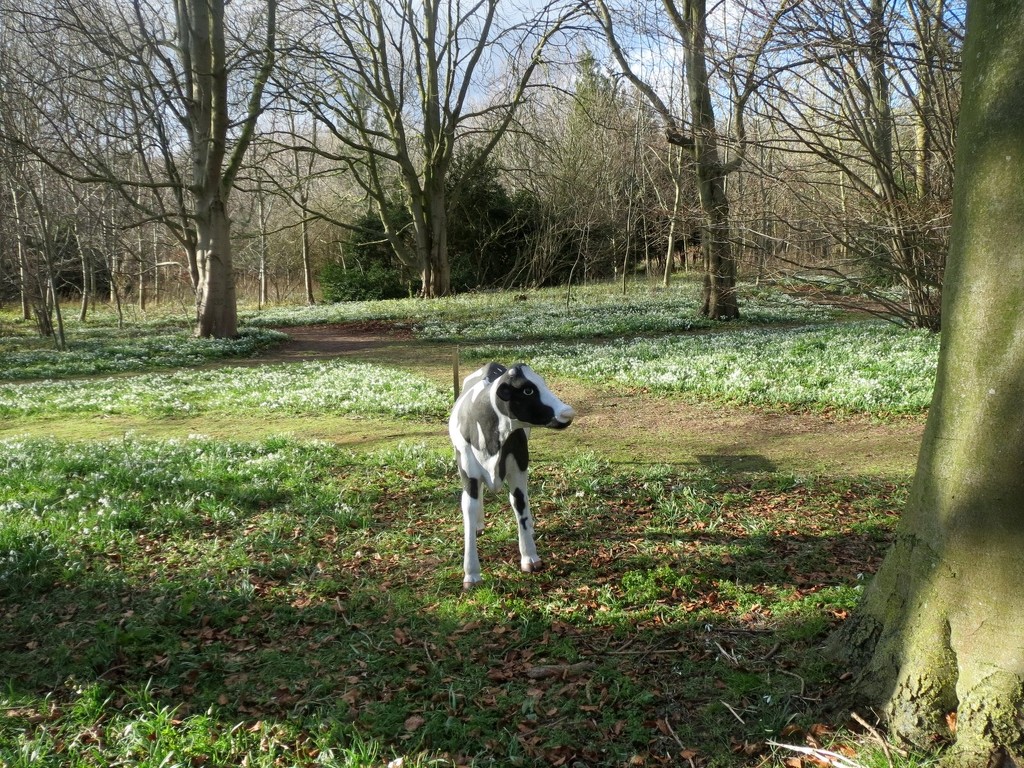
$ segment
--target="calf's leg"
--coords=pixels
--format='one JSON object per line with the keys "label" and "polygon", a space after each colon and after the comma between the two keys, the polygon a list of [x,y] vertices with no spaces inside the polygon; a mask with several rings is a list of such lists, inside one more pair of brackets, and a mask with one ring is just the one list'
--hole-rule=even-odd
{"label": "calf's leg", "polygon": [[482,505],[480,484],[477,479],[464,476],[461,500],[464,528],[464,576],[463,589],[470,589],[483,581],[477,548],[477,540],[478,530],[482,517]]}
{"label": "calf's leg", "polygon": [[509,490],[509,499],[516,516],[521,560],[521,571],[526,572],[534,572],[540,570],[542,562],[537,553],[534,540],[534,524],[529,505],[529,498],[527,488],[527,471],[514,466],[508,473],[507,478]]}

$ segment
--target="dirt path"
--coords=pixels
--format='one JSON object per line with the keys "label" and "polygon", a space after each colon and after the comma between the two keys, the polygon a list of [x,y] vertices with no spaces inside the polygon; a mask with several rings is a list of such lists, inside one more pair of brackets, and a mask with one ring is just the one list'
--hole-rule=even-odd
{"label": "dirt path", "polygon": [[[837,418],[817,414],[773,412],[760,409],[696,404],[675,398],[597,390],[571,381],[554,381],[555,389],[581,413],[574,428],[556,436],[537,431],[532,442],[539,456],[564,449],[567,443],[577,449],[590,450],[615,462],[722,466],[738,470],[779,470],[799,473],[838,472],[845,474],[905,474],[913,471],[923,426],[923,418],[881,423],[865,417]],[[415,341],[409,330],[380,321],[281,328],[291,339],[258,359],[265,362],[291,362],[344,356],[414,370],[444,384],[451,381],[452,346]],[[423,430],[409,430],[419,436]]]}
{"label": "dirt path", "polygon": [[[763,409],[689,402],[685,399],[587,386],[572,380],[548,376],[553,389],[576,408],[580,416],[571,429],[554,434],[546,430],[534,430],[530,452],[540,461],[555,460],[566,451],[592,452],[612,462],[631,465],[668,464],[696,468],[714,466],[736,471],[763,470],[790,472],[797,476],[834,473],[846,475],[908,475],[913,471],[923,428],[923,417],[880,423],[866,417],[834,418],[819,414],[775,412]],[[0,426],[0,435],[44,434],[67,439],[97,439],[119,437],[127,432],[161,438],[201,434],[220,439],[253,439],[274,435],[323,439],[346,445],[368,447],[405,440],[424,441],[439,448],[449,446],[444,420],[363,419],[332,415],[259,414],[231,415],[204,414],[163,419],[127,415],[21,421],[15,418]],[[401,368],[424,376],[446,388],[452,387],[453,344],[415,340],[408,329],[380,321],[281,328],[290,340],[256,357],[218,362],[212,365],[257,365],[343,358]],[[463,377],[470,367],[463,364]]]}
{"label": "dirt path", "polygon": [[260,356],[260,360],[271,362],[285,362],[336,357],[355,353],[378,351],[388,347],[408,343],[413,340],[411,330],[383,322],[369,321],[365,322],[285,327],[275,329],[291,337],[283,345]]}

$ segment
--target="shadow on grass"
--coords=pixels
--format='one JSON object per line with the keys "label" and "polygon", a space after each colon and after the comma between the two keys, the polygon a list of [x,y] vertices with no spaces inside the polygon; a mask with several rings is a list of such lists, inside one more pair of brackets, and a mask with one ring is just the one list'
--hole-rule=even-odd
{"label": "shadow on grass", "polygon": [[[87,590],[66,585],[23,604],[6,604],[4,623],[17,634],[0,649],[11,705],[47,699],[59,710],[73,708],[76,690],[95,684],[110,697],[104,717],[126,705],[142,688],[181,717],[211,711],[224,729],[238,722],[283,721],[309,733],[331,728],[339,739],[373,739],[398,755],[427,751],[500,764],[519,761],[537,765],[579,760],[589,765],[620,765],[638,755],[652,761],[674,761],[687,748],[715,762],[729,761],[737,750],[760,753],[759,743],[792,721],[814,715],[816,690],[800,657],[825,627],[819,618],[794,617],[756,627],[721,614],[664,620],[653,611],[637,622],[626,619],[603,625],[596,618],[602,607],[574,607],[564,619],[536,602],[560,603],[567,589],[552,583],[500,583],[467,597],[423,596],[408,588],[383,590],[338,580],[309,600],[279,593],[277,584],[255,579],[257,595],[242,601],[235,590],[208,583],[148,588],[136,582],[100,577]],[[779,636],[790,638],[784,653],[778,653]]]}
{"label": "shadow on grass", "polygon": [[[488,763],[620,765],[638,756],[653,764],[674,762],[691,749],[702,764],[737,764],[763,756],[764,742],[792,724],[809,724],[821,718],[832,680],[816,645],[835,620],[837,608],[815,598],[818,577],[835,584],[851,561],[877,555],[869,539],[754,537],[747,554],[704,554],[736,540],[719,534],[675,536],[679,548],[667,556],[613,552],[557,552],[548,571],[530,576],[515,572],[514,542],[500,534],[484,546],[490,586],[462,596],[454,532],[447,552],[420,545],[399,555],[372,548],[332,552],[329,536],[318,541],[319,558],[275,556],[237,570],[225,562],[126,574],[116,552],[93,554],[87,575],[40,592],[5,598],[0,662],[13,703],[49,700],[59,709],[72,706],[77,688],[97,684],[109,697],[108,710],[121,710],[142,687],[179,717],[210,711],[222,729],[239,722],[288,722],[302,734],[330,734],[338,743],[369,738],[396,755],[425,751]],[[789,586],[792,611],[769,606],[768,582]],[[181,541],[153,561],[168,563],[186,547]],[[656,551],[669,539],[658,533],[648,539]],[[544,546],[557,551],[557,537],[548,535]],[[818,570],[829,561],[842,567]]]}
{"label": "shadow on grass", "polygon": [[[27,508],[2,507],[0,538],[24,557],[34,542],[53,541],[55,547],[0,586],[0,663],[6,690],[0,749],[48,729],[80,734],[58,740],[67,752],[102,725],[106,736],[99,753],[110,763],[130,728],[120,719],[139,711],[139,691],[174,714],[173,729],[203,717],[211,734],[272,723],[284,729],[283,761],[301,764],[310,744],[340,748],[372,741],[390,755],[448,755],[454,763],[482,765],[673,764],[692,756],[698,765],[756,764],[785,727],[809,726],[824,717],[835,679],[819,652],[820,641],[856,600],[859,574],[872,571],[887,540],[895,486],[845,479],[808,485],[770,474],[681,475],[668,467],[614,472],[587,458],[534,473],[539,545],[548,569],[536,574],[519,573],[514,517],[502,501],[487,500],[489,528],[479,545],[487,586],[463,595],[457,482],[447,454],[412,445],[361,455],[316,445],[274,439],[260,444],[115,442],[86,447],[43,443],[13,492]],[[101,492],[136,512],[97,535]],[[205,762],[199,742],[174,747],[183,759]]]}
{"label": "shadow on grass", "polygon": [[733,471],[760,472],[765,473],[779,470],[774,462],[766,456],[758,454],[714,454],[712,455],[697,455],[695,458],[700,465],[719,471]]}

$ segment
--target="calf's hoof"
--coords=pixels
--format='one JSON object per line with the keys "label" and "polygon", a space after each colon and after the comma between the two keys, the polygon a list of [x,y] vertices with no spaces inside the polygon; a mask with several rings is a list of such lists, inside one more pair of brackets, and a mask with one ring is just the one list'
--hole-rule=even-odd
{"label": "calf's hoof", "polygon": [[484,585],[482,579],[473,580],[469,579],[465,579],[463,583],[463,591],[468,592]]}
{"label": "calf's hoof", "polygon": [[531,573],[541,571],[544,567],[543,562],[539,559],[533,560],[524,558],[521,562],[521,570],[525,573]]}

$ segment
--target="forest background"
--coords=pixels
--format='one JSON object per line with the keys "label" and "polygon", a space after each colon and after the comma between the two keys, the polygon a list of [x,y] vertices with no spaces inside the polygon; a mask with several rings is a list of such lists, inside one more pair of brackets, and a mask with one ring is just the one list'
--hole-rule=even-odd
{"label": "forest background", "polygon": [[[90,302],[197,304],[198,335],[234,336],[235,291],[256,304],[394,296],[604,280],[642,273],[669,279],[674,268],[703,269],[730,292],[737,271],[754,280],[794,274],[837,293],[870,298],[867,306],[910,326],[937,329],[950,211],[964,13],[961,2],[867,0],[837,9],[826,3],[686,3],[686,19],[671,4],[520,7],[510,3],[417,4],[382,0],[360,3],[197,5],[102,6],[87,13],[67,0],[56,6],[5,8],[0,59],[0,170],[6,193],[0,200],[0,297],[15,302],[48,333],[55,324],[53,295],[80,298],[83,317]],[[702,312],[729,318],[734,308],[713,305]]]}

